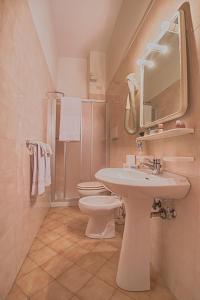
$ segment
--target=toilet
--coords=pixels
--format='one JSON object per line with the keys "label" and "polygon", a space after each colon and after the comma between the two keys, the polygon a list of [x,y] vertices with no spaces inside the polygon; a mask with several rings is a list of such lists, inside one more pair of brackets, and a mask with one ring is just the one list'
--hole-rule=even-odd
{"label": "toilet", "polygon": [[77,185],[77,189],[81,197],[86,196],[103,195],[109,194],[108,190],[107,190],[101,182],[96,181],[92,181],[90,182],[84,182],[80,183]]}
{"label": "toilet", "polygon": [[111,238],[115,237],[115,223],[114,216],[116,209],[121,206],[121,202],[116,196],[102,195],[91,196],[83,197],[79,199],[79,207],[81,211],[89,216],[89,219],[86,230],[85,235],[90,238],[102,239]]}

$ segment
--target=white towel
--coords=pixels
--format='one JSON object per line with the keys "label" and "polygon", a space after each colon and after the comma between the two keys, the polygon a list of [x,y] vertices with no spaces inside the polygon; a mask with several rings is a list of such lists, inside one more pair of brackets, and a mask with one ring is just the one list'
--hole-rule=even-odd
{"label": "white towel", "polygon": [[50,156],[52,153],[50,146],[47,144],[41,143],[37,143],[39,144],[30,145],[29,148],[32,156],[31,160],[32,164],[32,180],[31,195],[34,196],[43,194],[45,191],[45,186],[47,186],[51,184],[51,177],[50,160]]}
{"label": "white towel", "polygon": [[37,164],[38,166],[38,158],[37,160],[38,154],[38,145],[29,145],[29,147],[31,158],[31,176],[32,174],[31,183],[31,195],[33,196],[37,194],[38,187],[37,183],[38,169]]}
{"label": "white towel", "polygon": [[43,194],[45,191],[45,158],[43,150],[40,144],[36,144],[38,145],[31,145],[33,154],[32,157],[32,182],[31,195],[34,196]]}
{"label": "white towel", "polygon": [[43,149],[44,157],[45,171],[44,176],[45,186],[49,186],[51,183],[51,165],[50,156],[52,155],[52,151],[50,145],[46,144],[42,144],[41,146]]}
{"label": "white towel", "polygon": [[61,100],[60,119],[60,123],[59,140],[62,141],[80,141],[81,127],[81,99],[77,98],[63,97]]}

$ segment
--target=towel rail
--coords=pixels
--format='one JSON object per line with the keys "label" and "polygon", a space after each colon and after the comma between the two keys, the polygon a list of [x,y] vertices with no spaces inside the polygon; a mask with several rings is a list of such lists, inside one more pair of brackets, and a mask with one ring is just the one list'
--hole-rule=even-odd
{"label": "towel rail", "polygon": [[34,140],[26,140],[26,146],[29,147],[30,145],[34,145],[41,144],[41,143],[46,144],[40,141]]}
{"label": "towel rail", "polygon": [[31,145],[37,145],[41,144],[46,145],[50,145],[46,143],[41,141],[33,140],[26,140],[26,146],[29,147]]}

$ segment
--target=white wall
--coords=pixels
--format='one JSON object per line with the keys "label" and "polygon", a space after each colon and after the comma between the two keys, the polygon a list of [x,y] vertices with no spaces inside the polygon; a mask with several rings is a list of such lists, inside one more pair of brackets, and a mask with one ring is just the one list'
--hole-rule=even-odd
{"label": "white wall", "polygon": [[52,21],[52,15],[51,6],[49,0],[28,0],[28,2],[32,15],[34,24],[40,41],[49,70],[53,81],[55,84],[56,80],[57,58],[57,53],[55,37],[53,24]]}
{"label": "white wall", "polygon": [[87,61],[86,59],[78,58],[74,58],[64,57],[58,59],[57,80],[57,87],[56,85],[57,90],[64,92],[66,96],[68,96],[86,98],[88,97],[87,84]]}
{"label": "white wall", "polygon": [[[90,79],[89,82],[89,94],[96,95],[105,95],[106,72],[106,56],[104,52],[96,51],[90,51],[89,57],[88,60],[89,61],[88,66],[89,70],[88,71]],[[92,75],[96,77],[96,80],[94,81],[91,80]]]}

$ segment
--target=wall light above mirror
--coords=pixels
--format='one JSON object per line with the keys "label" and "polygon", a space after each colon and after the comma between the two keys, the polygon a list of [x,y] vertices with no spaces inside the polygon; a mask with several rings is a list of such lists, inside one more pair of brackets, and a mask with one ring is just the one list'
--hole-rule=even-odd
{"label": "wall light above mirror", "polygon": [[146,128],[178,118],[184,115],[187,109],[188,104],[187,85],[187,66],[186,43],[185,19],[183,10],[179,10],[168,23],[163,21],[160,34],[156,41],[150,42],[147,46],[145,57],[139,59],[141,87],[140,98],[140,125],[142,128]]}

